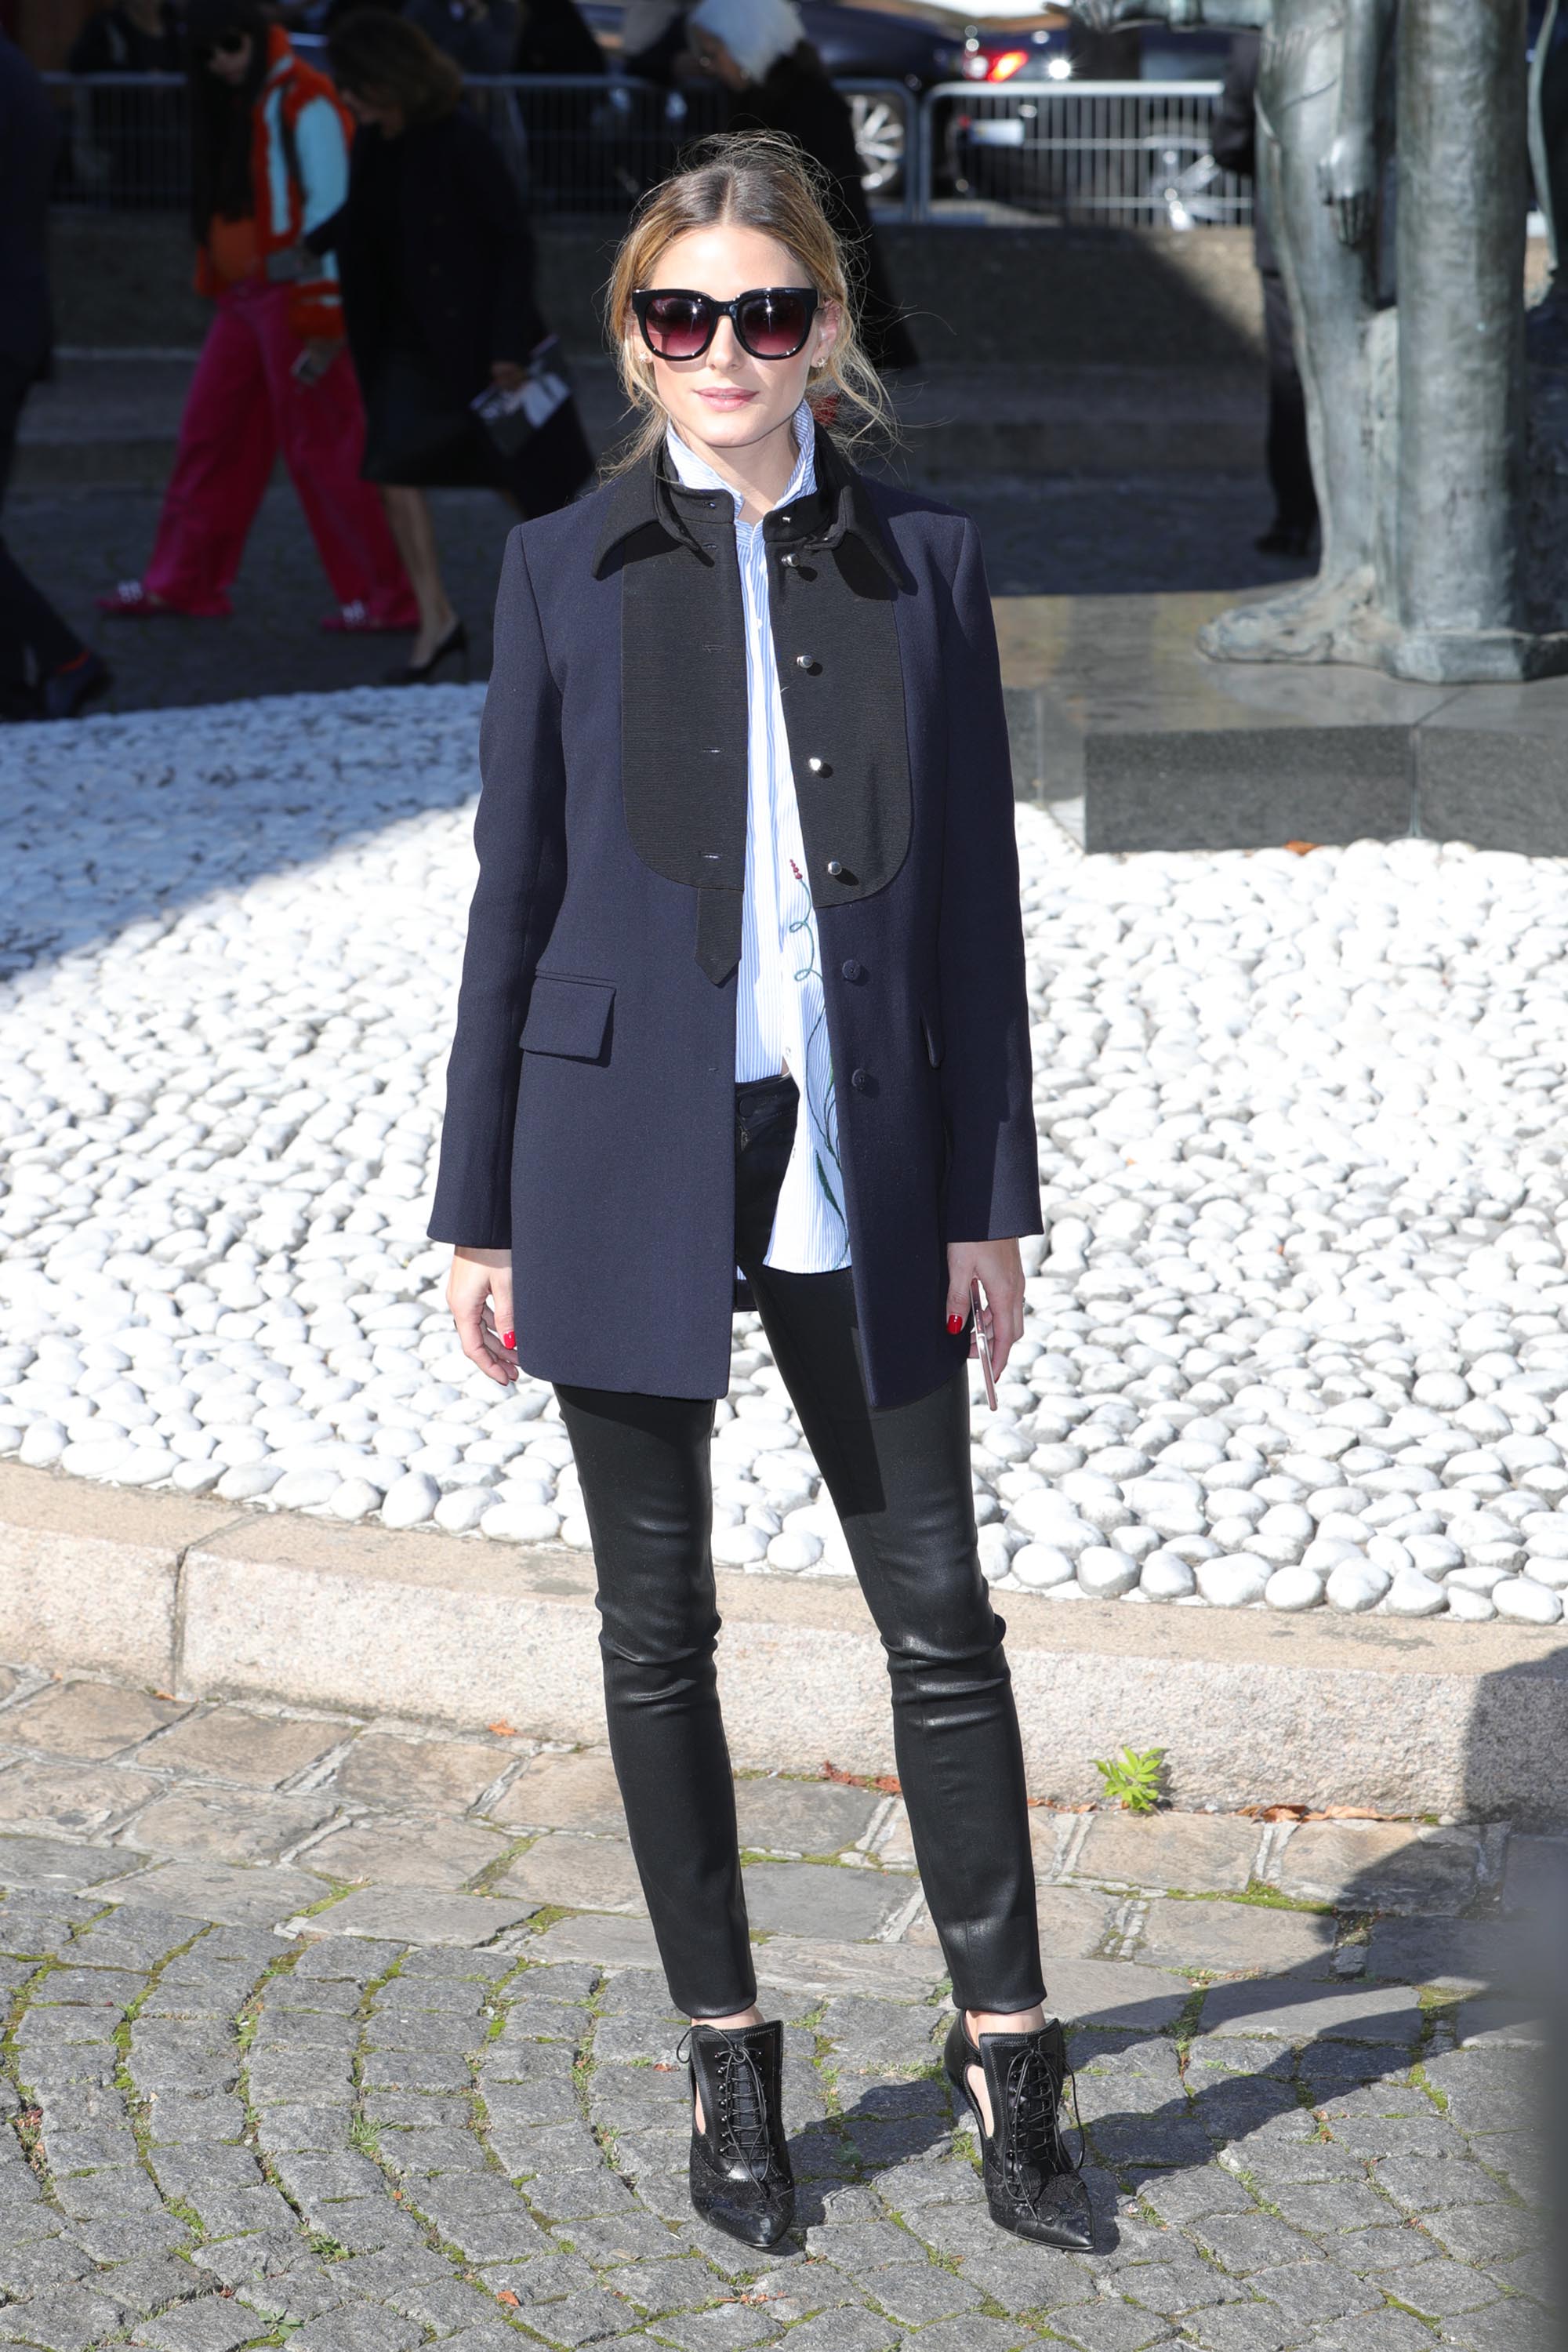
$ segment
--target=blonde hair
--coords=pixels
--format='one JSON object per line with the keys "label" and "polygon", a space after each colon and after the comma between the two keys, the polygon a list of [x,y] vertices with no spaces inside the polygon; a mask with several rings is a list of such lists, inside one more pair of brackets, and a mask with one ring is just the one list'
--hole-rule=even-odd
{"label": "blonde hair", "polygon": [[[893,420],[884,388],[859,340],[850,271],[823,202],[823,173],[792,141],[774,132],[718,134],[693,146],[672,174],[643,195],[618,250],[605,298],[605,320],[625,393],[643,420],[612,463],[612,471],[625,470],[647,457],[662,439],[668,417],[655,391],[651,359],[636,323],[630,297],[647,283],[660,254],[675,238],[697,229],[734,224],[771,236],[788,249],[825,303],[837,304],[840,316],[838,338],[808,381],[806,397],[815,414],[837,395],[834,424],[838,437],[855,443],[875,429],[894,438]],[[842,412],[844,404],[852,411],[846,432]]]}

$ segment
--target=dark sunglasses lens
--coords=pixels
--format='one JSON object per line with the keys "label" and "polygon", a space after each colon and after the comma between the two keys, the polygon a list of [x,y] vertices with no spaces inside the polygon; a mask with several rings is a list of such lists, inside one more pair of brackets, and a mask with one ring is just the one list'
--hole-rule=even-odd
{"label": "dark sunglasses lens", "polygon": [[741,304],[737,322],[743,347],[755,357],[771,360],[792,356],[805,341],[811,306],[799,293],[787,290],[761,291],[745,299]]}
{"label": "dark sunglasses lens", "polygon": [[645,330],[648,341],[658,354],[670,360],[689,359],[700,353],[712,336],[712,320],[708,304],[700,299],[679,294],[657,295],[645,307]]}

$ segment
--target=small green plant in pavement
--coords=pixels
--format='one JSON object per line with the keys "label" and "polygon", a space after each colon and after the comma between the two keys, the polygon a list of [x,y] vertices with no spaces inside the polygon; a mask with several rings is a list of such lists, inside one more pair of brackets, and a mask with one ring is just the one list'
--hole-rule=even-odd
{"label": "small green plant in pavement", "polygon": [[1095,1768],[1101,1777],[1106,1797],[1137,1816],[1155,1811],[1164,1793],[1165,1751],[1161,1747],[1137,1752],[1124,1746],[1118,1755],[1109,1759],[1095,1759]]}

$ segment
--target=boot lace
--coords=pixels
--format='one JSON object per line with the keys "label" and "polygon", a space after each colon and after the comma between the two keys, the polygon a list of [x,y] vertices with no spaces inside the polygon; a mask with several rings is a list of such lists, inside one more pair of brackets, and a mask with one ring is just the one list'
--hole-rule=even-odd
{"label": "boot lace", "polygon": [[[1022,2202],[1033,2205],[1049,2179],[1068,2172],[1080,2172],[1083,2159],[1083,2133],[1077,2105],[1075,2078],[1069,2071],[1060,2087],[1037,2042],[1030,2042],[1011,2056],[1003,2087],[1007,2127],[1003,2142],[1004,2175],[1008,2190]],[[1058,2110],[1062,2088],[1070,2095],[1079,2146],[1076,2155],[1069,2156],[1062,2136]]]}
{"label": "boot lace", "polygon": [[[721,2157],[726,2161],[738,2159],[758,2188],[764,2188],[778,2170],[768,2114],[766,2083],[757,2053],[742,2039],[725,2033],[715,2055],[716,2115],[710,2118]],[[686,2057],[691,2039],[689,2032],[678,2048],[678,2057]]]}

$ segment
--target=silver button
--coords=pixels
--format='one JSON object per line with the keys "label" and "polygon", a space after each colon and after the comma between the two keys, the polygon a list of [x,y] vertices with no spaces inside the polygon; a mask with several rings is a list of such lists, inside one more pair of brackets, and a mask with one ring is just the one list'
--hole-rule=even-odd
{"label": "silver button", "polygon": [[781,566],[787,568],[797,568],[799,559],[793,553],[786,552],[781,556]]}
{"label": "silver button", "polygon": [[803,654],[795,656],[795,666],[800,667],[804,670],[814,670],[816,667],[816,658],[806,654]]}
{"label": "silver button", "polygon": [[843,867],[841,862],[836,859],[832,859],[827,862],[826,871],[830,877],[837,878],[843,874]]}
{"label": "silver button", "polygon": [[826,772],[826,764],[820,757],[813,756],[807,760],[808,770],[811,773],[819,775]]}

